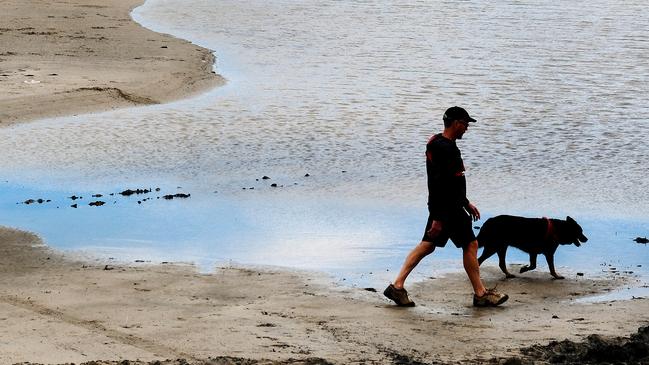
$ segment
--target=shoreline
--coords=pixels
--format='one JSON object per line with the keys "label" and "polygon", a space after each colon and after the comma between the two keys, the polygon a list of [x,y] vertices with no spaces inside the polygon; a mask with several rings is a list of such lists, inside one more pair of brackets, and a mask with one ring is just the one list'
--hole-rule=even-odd
{"label": "shoreline", "polygon": [[416,363],[476,363],[522,355],[520,349],[557,340],[582,341],[592,334],[607,336],[627,336],[649,322],[649,298],[581,304],[579,298],[614,290],[628,282],[628,278],[550,280],[544,272],[512,280],[503,280],[497,268],[485,267],[482,275],[486,283],[510,294],[509,302],[498,308],[472,308],[470,300],[470,286],[463,274],[451,274],[442,279],[430,279],[410,285],[410,292],[417,305],[413,308],[397,308],[381,295],[382,288],[375,288],[378,292],[336,285],[315,273],[263,268],[222,267],[210,274],[200,274],[192,265],[122,265],[95,260],[88,262],[48,248],[35,234],[0,227],[0,323],[0,363],[27,362],[49,364],[95,361],[159,361],[182,358],[193,364],[209,363],[206,359],[223,357],[282,364],[301,363],[359,363],[390,364],[402,358]]}
{"label": "shoreline", "polygon": [[102,0],[74,0],[63,3],[44,3],[34,0],[6,0],[0,6],[3,26],[0,30],[0,42],[5,45],[0,54],[0,87],[5,91],[0,97],[0,127],[42,118],[65,116],[104,111],[131,106],[163,103],[197,94],[223,84],[225,80],[212,70],[215,60],[211,51],[170,35],[157,33],[143,27],[131,18],[130,13],[136,7],[142,4],[145,0],[112,0],[108,5]]}

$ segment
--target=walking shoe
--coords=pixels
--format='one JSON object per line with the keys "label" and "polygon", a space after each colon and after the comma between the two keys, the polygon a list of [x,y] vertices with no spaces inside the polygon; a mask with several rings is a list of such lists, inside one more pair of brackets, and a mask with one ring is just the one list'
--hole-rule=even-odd
{"label": "walking shoe", "polygon": [[404,288],[399,289],[390,284],[383,292],[386,297],[392,300],[399,306],[403,306],[410,307],[415,306],[415,303],[409,299],[407,292]]}
{"label": "walking shoe", "polygon": [[473,306],[478,307],[494,307],[504,303],[509,299],[508,295],[496,292],[494,287],[494,289],[487,289],[483,296],[478,297],[478,296],[474,294],[473,299]]}

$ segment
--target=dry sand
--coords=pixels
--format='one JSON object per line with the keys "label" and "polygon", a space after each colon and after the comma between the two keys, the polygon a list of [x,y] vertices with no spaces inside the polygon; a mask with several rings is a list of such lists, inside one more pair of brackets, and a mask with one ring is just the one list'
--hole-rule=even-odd
{"label": "dry sand", "polygon": [[74,0],[66,1],[34,0],[2,0],[0,4],[0,120],[0,126],[39,118],[100,111],[134,105],[159,103],[184,97],[215,86],[224,81],[212,71],[214,60],[210,51],[172,36],[156,33],[140,26],[131,19],[129,13],[135,7],[141,4],[144,0]]}
{"label": "dry sand", "polygon": [[504,280],[496,268],[484,268],[483,273],[486,282],[510,294],[511,298],[503,307],[478,309],[471,306],[470,286],[464,275],[452,275],[411,285],[411,293],[419,306],[412,308],[397,308],[380,294],[359,288],[339,287],[318,274],[269,269],[222,267],[212,274],[199,274],[193,266],[172,264],[155,266],[121,265],[83,262],[49,250],[35,235],[10,229],[0,229],[0,364],[28,361],[47,364],[96,360],[136,360],[149,361],[181,358],[197,364],[208,358],[226,357],[290,362],[322,359],[337,364],[361,363],[384,364],[398,363],[479,362],[518,354],[520,348],[557,339],[580,340],[593,333],[609,336],[629,335],[649,322],[649,299],[641,299],[590,304],[576,303],[578,298],[628,285],[631,278],[618,276],[600,279],[575,277],[564,280],[551,280],[546,272],[529,273],[523,278]]}

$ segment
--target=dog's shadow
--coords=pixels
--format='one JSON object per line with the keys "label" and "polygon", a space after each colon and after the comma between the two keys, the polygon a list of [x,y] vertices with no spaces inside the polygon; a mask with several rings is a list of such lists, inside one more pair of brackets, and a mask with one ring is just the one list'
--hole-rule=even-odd
{"label": "dog's shadow", "polygon": [[[482,266],[481,271],[482,277],[487,287],[497,287],[498,291],[506,293],[513,299],[523,302],[538,302],[544,300],[568,300],[609,291],[615,288],[619,283],[612,279],[603,278],[587,277],[582,274],[579,275],[566,273],[565,279],[555,279],[547,272],[543,270],[518,274],[513,278],[506,278],[497,266]],[[522,264],[511,264],[509,267],[518,272]]]}

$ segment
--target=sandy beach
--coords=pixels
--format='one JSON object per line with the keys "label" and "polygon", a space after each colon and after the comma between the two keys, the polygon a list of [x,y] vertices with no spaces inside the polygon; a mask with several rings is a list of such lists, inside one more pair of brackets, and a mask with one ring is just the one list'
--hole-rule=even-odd
{"label": "sandy beach", "polygon": [[[378,292],[333,285],[328,278],[318,274],[263,268],[226,267],[209,274],[199,274],[193,266],[177,264],[152,265],[138,264],[123,265],[105,262],[81,260],[51,251],[34,234],[3,228],[0,232],[0,268],[2,279],[0,286],[0,364],[27,362],[49,364],[131,360],[147,361],[184,359],[193,364],[207,364],[209,359],[221,358],[222,363],[367,363],[374,364],[479,363],[520,356],[521,348],[563,339],[581,341],[591,334],[606,336],[627,336],[649,322],[649,301],[645,299],[578,304],[578,298],[633,284],[633,278],[620,276],[602,278],[572,277],[565,280],[551,280],[544,271],[506,282],[495,267],[482,270],[486,282],[511,295],[510,301],[500,308],[475,309],[471,306],[469,285],[463,274],[428,280],[410,286],[412,296],[419,305],[413,308],[396,308]],[[247,358],[252,362],[236,362]]]}
{"label": "sandy beach", "polygon": [[[647,285],[631,274],[607,272],[600,277],[573,276],[553,281],[543,269],[506,281],[497,266],[482,267],[485,283],[509,294],[511,298],[502,308],[472,308],[470,286],[463,272],[407,285],[418,306],[399,309],[380,294],[384,288],[359,288],[340,286],[324,274],[267,267],[220,267],[205,275],[189,264],[173,263],[157,265],[103,261],[52,250],[35,234],[0,226],[0,364],[122,363],[141,364],[376,364],[539,363],[551,362],[526,349],[568,339],[580,344],[594,334],[614,342],[613,337],[628,337],[649,324],[649,298],[592,302],[578,300],[632,286]],[[144,29],[130,19],[129,13],[141,0],[73,0],[62,2],[7,0],[0,5],[0,44],[0,127],[41,118],[109,110],[136,105],[161,103],[195,94],[223,83],[223,79],[212,71],[214,60],[210,51],[183,40]]]}
{"label": "sandy beach", "polygon": [[138,25],[129,16],[130,11],[144,1],[138,0],[76,0],[63,2],[8,0],[0,3],[0,42],[3,46],[0,54],[0,127],[20,121],[108,110],[128,106],[159,103],[181,98],[209,89],[223,82],[222,78],[212,72],[214,58],[210,51],[178,38],[153,32]]}

